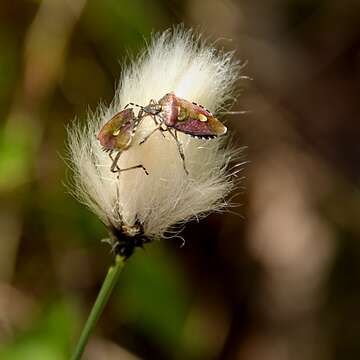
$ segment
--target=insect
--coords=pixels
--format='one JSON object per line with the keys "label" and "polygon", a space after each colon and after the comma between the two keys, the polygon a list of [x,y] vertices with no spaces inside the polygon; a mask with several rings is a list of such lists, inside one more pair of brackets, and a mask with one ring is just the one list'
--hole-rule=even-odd
{"label": "insect", "polygon": [[[142,168],[148,176],[148,173],[144,166],[140,164],[126,168],[120,169],[117,163],[123,151],[127,150],[130,147],[137,128],[143,117],[135,117],[135,115],[132,108],[126,108],[115,115],[102,127],[97,137],[104,151],[108,152],[112,163],[110,170],[115,173],[118,173],[138,168]],[[114,158],[113,156],[113,152],[117,152]]]}
{"label": "insect", "polygon": [[227,129],[212,113],[200,105],[178,97],[172,92],[162,97],[159,101],[153,100],[146,106],[142,106],[132,103],[128,104],[141,107],[138,117],[151,116],[155,122],[156,126],[141,142],[141,144],[148,140],[156,131],[166,131],[175,139],[181,159],[182,159],[185,172],[188,173],[185,163],[185,158],[182,145],[177,136],[178,131],[198,138],[209,139],[225,134]]}

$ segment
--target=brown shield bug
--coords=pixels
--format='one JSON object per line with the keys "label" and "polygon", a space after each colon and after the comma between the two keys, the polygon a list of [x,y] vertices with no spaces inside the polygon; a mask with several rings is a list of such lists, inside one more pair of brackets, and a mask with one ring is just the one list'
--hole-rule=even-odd
{"label": "brown shield bug", "polygon": [[[147,175],[149,174],[143,165],[136,165],[128,168],[122,169],[118,167],[117,163],[123,151],[127,150],[131,145],[134,135],[139,124],[142,119],[141,117],[135,117],[134,113],[132,108],[126,108],[115,115],[102,127],[97,137],[104,151],[108,152],[112,163],[110,170],[117,173],[138,168],[142,168]],[[113,152],[117,152],[116,156],[113,158]]]}
{"label": "brown shield bug", "polygon": [[154,119],[156,126],[151,133],[144,138],[141,143],[147,141],[150,136],[157,131],[168,131],[177,143],[179,153],[182,158],[185,172],[188,173],[185,164],[185,159],[182,145],[178,139],[177,135],[177,131],[199,138],[208,139],[214,138],[218,136],[223,135],[227,132],[227,128],[209,111],[202,106],[184,99],[177,97],[172,91],[163,97],[157,102],[151,99],[149,105],[143,107],[133,103],[128,104],[138,106],[141,108],[138,118],[149,115]]}

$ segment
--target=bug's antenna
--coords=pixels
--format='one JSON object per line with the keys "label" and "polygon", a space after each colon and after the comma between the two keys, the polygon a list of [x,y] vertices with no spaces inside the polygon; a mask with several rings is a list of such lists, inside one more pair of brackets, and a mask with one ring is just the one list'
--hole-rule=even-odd
{"label": "bug's antenna", "polygon": [[124,108],[125,110],[129,105],[138,107],[142,109],[143,111],[144,107],[135,103],[131,102],[127,104]]}
{"label": "bug's antenna", "polygon": [[229,115],[246,114],[251,113],[251,110],[243,110],[241,111],[231,111],[217,112],[217,114],[225,115]]}

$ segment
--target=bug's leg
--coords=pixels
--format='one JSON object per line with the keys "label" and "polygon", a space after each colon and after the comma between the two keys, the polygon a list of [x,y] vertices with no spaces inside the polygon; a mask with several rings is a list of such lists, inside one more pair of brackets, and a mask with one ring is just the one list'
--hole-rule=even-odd
{"label": "bug's leg", "polygon": [[109,154],[110,158],[114,161],[113,162],[111,166],[110,171],[115,173],[120,171],[120,169],[117,165],[117,163],[120,157],[121,154],[120,150],[116,155],[114,159],[112,156],[111,157],[112,153],[111,151]]}
{"label": "bug's leg", "polygon": [[[161,122],[158,122],[156,118],[156,115],[151,115],[152,118],[156,126],[162,125],[161,124]],[[165,138],[165,134],[164,136],[163,131],[161,131],[161,133],[163,137],[164,138]]]}
{"label": "bug's leg", "polygon": [[138,113],[137,118],[136,116],[134,130],[134,132],[146,116],[148,116],[148,114],[142,109],[144,108],[141,108]]}
{"label": "bug's leg", "polygon": [[114,168],[118,169],[117,170],[113,172],[116,172],[120,169],[117,165],[117,159],[116,162],[115,166],[114,163],[115,160],[113,156],[112,157],[113,151],[112,149],[109,153],[109,156],[112,161],[111,169],[112,169],[114,165]]}
{"label": "bug's leg", "polygon": [[143,165],[139,164],[140,165],[137,165],[130,167],[122,169],[119,169],[118,171],[119,173],[122,172],[135,169],[139,168],[143,169],[143,170],[147,176],[148,175],[149,175],[148,171],[146,169]]}
{"label": "bug's leg", "polygon": [[143,112],[143,110],[141,109],[138,114],[136,118],[134,120],[134,125],[132,133],[133,137],[135,133],[137,129],[137,128],[140,124],[144,117]]}
{"label": "bug's leg", "polygon": [[159,123],[156,119],[156,116],[155,115],[151,115],[152,120],[153,118],[154,123],[156,126],[160,124]]}
{"label": "bug's leg", "polygon": [[161,131],[161,124],[160,124],[152,130],[140,143],[140,145],[141,145],[147,141],[156,131]]}
{"label": "bug's leg", "polygon": [[109,156],[112,161],[114,161],[114,158],[112,156],[113,150],[110,150],[108,153]]}
{"label": "bug's leg", "polygon": [[113,162],[110,170],[115,173],[118,173],[118,179],[120,174],[120,173],[126,171],[138,168],[142,168],[147,176],[148,175],[149,175],[148,171],[146,169],[142,164],[122,169],[117,165],[117,163],[120,157],[121,153],[122,152],[118,152],[115,158],[112,157],[110,152],[109,156],[113,161]]}
{"label": "bug's leg", "polygon": [[189,173],[186,167],[185,161],[185,157],[182,145],[178,138],[176,129],[173,134],[172,131],[168,130],[168,131],[173,138],[175,139],[178,149],[180,156],[183,162],[183,167],[186,174],[188,175]]}

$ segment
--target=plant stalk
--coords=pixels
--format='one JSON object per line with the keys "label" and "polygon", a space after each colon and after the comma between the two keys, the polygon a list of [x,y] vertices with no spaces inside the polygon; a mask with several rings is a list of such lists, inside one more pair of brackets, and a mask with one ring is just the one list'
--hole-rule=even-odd
{"label": "plant stalk", "polygon": [[70,360],[80,360],[84,351],[90,336],[99,318],[102,313],[104,308],[107,303],[116,283],[121,272],[125,264],[125,258],[119,255],[116,255],[115,262],[109,269],[103,283],[95,302],[88,317],[74,352]]}

